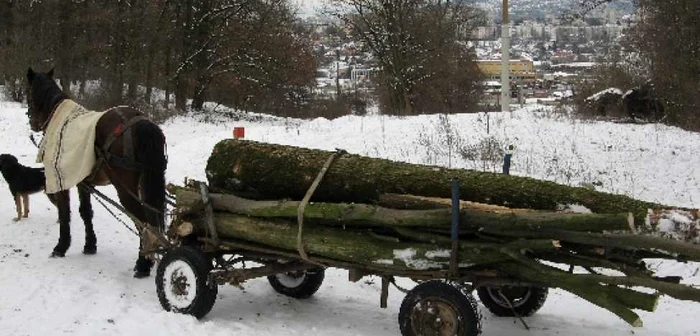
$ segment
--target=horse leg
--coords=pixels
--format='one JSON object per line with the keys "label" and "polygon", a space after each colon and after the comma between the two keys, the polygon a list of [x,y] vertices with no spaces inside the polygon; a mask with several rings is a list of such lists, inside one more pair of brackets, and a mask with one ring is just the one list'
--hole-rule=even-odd
{"label": "horse leg", "polygon": [[53,203],[58,209],[60,228],[60,233],[58,242],[50,256],[53,257],[64,257],[66,252],[70,246],[71,242],[70,221],[70,199],[68,190],[64,190],[50,195],[49,196]]}
{"label": "horse leg", "polygon": [[[139,206],[143,215],[142,220],[147,220],[147,225],[161,233],[164,229],[165,197],[166,193],[165,186],[165,172],[167,164],[167,159],[165,151],[165,138],[158,126],[150,122],[140,122],[135,124],[133,128],[134,136],[134,147],[135,161],[144,166],[139,174],[135,176],[136,188],[130,190],[140,190],[142,199],[150,207]],[[139,254],[135,269],[135,277],[143,277],[148,276],[153,265],[153,261],[146,258]]]}
{"label": "horse leg", "polygon": [[[128,179],[122,176],[119,185],[115,184],[120,202],[122,206],[144,224],[148,224],[146,220],[146,216],[143,208],[139,201],[130,194],[138,195],[138,178]],[[149,276],[154,262],[141,254],[142,246],[140,242],[139,249],[139,254],[134,269],[134,278],[144,278]]]}
{"label": "horse leg", "polygon": [[94,232],[93,223],[93,212],[91,204],[90,192],[84,188],[79,187],[78,192],[80,203],[79,212],[85,226],[85,244],[83,249],[83,253],[89,255],[95,254],[97,249],[96,246],[96,236]]}

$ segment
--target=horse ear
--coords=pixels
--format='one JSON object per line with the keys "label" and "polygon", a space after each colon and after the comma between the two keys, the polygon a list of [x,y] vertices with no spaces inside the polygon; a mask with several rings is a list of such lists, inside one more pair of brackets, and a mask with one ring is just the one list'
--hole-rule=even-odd
{"label": "horse ear", "polygon": [[30,83],[33,80],[36,74],[32,68],[30,67],[29,66],[27,73],[27,77]]}
{"label": "horse ear", "polygon": [[54,68],[52,68],[47,74],[48,77],[52,79],[53,79],[54,72]]}

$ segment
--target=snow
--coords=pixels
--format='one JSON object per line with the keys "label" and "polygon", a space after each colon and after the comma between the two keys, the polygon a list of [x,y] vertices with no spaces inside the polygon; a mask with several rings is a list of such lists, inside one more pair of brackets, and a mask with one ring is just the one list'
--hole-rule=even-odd
{"label": "snow", "polygon": [[[80,254],[84,238],[75,192],[73,191],[73,245],[63,260],[47,258],[58,237],[57,214],[44,195],[32,196],[30,218],[13,223],[14,205],[4,180],[0,180],[0,231],[0,335],[230,335],[251,336],[280,335],[362,335],[381,336],[398,335],[397,314],[404,294],[391,287],[387,310],[378,307],[381,280],[370,276],[356,283],[348,283],[346,270],[329,269],[320,291],[310,300],[295,300],[275,293],[265,279],[250,280],[241,287],[220,286],[216,306],[203,320],[163,311],[156,296],[153,278],[142,280],[132,278],[132,269],[137,253],[138,239],[93,201],[99,253],[91,257]],[[333,120],[317,119],[308,121],[238,114],[239,122],[209,114],[206,118],[190,116],[177,117],[163,125],[168,141],[169,164],[167,182],[181,184],[185,177],[203,179],[206,160],[215,142],[231,136],[233,126],[246,126],[246,137],[252,140],[332,150],[341,147],[353,153],[409,162],[498,171],[502,162],[482,153],[484,139],[492,139],[500,145],[513,144],[519,149],[512,157],[511,173],[573,185],[590,184],[599,190],[629,195],[633,197],[678,206],[698,208],[699,198],[700,135],[661,125],[629,125],[573,120],[555,110],[536,106],[509,113],[410,117],[350,116]],[[610,313],[563,291],[552,290],[546,304],[534,317],[525,318],[532,331],[527,331],[513,319],[495,317],[482,307],[485,335],[602,335],[693,335],[700,331],[700,305],[663,297],[656,313],[639,312],[645,323],[645,328],[632,328]],[[14,103],[0,102],[0,153],[13,153],[23,164],[33,166],[36,150],[28,139],[29,129],[24,107]],[[652,265],[661,275],[684,275],[689,283],[700,285],[696,264],[657,262]],[[462,157],[458,149],[474,150],[478,155]],[[398,279],[398,285],[410,288],[414,283],[407,279]],[[114,188],[102,187],[103,191],[114,198]]]}
{"label": "snow", "polygon": [[603,96],[607,94],[614,94],[620,96],[623,94],[621,90],[617,88],[609,88],[604,90],[603,90],[592,95],[586,98],[585,101],[591,102],[595,102],[597,101]]}
{"label": "snow", "polygon": [[582,205],[578,204],[570,204],[566,205],[560,205],[557,207],[565,211],[573,213],[579,213],[584,214],[588,213],[588,214],[592,213],[592,211],[586,207]]}
{"label": "snow", "polygon": [[597,63],[595,62],[572,62],[570,63],[562,63],[556,64],[551,67],[556,68],[563,67],[574,68],[591,68],[597,65]]}
{"label": "snow", "polygon": [[[394,260],[398,260],[408,268],[418,270],[439,269],[442,264],[440,263],[432,262],[429,260],[415,258],[417,251],[412,248],[407,248],[409,249],[394,250]],[[427,259],[444,258],[449,258],[450,254],[450,250],[436,250],[432,251],[426,251],[425,255]],[[394,264],[393,260],[388,263],[384,259],[373,262],[378,264]]]}

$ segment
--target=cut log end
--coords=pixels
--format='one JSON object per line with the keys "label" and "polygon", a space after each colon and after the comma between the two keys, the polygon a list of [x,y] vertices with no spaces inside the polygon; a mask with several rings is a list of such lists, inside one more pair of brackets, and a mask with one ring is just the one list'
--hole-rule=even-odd
{"label": "cut log end", "polygon": [[657,296],[656,300],[653,305],[651,312],[657,311],[655,310],[657,309],[660,302],[660,296],[661,295]]}
{"label": "cut log end", "polygon": [[636,320],[631,323],[630,323],[633,327],[638,328],[644,327],[643,326],[643,321],[639,318],[636,319]]}
{"label": "cut log end", "polygon": [[634,216],[632,212],[628,213],[628,222],[630,230],[633,234],[637,234],[638,232],[636,227],[635,226]]}
{"label": "cut log end", "polygon": [[177,226],[177,234],[182,237],[184,237],[190,235],[193,231],[194,227],[192,223],[188,222],[184,222]]}

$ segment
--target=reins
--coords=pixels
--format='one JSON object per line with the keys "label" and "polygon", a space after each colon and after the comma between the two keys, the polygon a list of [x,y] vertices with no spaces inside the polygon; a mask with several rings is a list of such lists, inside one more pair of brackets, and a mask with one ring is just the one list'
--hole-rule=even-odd
{"label": "reins", "polygon": [[[105,195],[96,190],[95,188],[87,183],[83,182],[78,184],[78,188],[82,188],[89,193],[95,195],[98,202],[116,219],[132,232],[137,233],[132,229],[114,213],[112,212],[102,200],[106,201],[120,210],[133,220],[137,217],[130,213],[124,208],[119,206]],[[139,203],[143,209],[165,217],[171,214],[171,213],[167,211],[167,205],[174,206],[174,202],[168,199],[168,194],[166,190],[165,202],[166,208],[161,211],[144,202],[139,196],[127,188],[123,188],[127,193],[131,197]],[[98,158],[95,166],[104,165],[108,170],[112,170],[111,164],[102,151],[98,149],[97,154]],[[42,132],[45,134],[47,127],[57,110],[61,102],[55,104],[41,128]],[[111,184],[124,187],[122,182],[117,176],[116,180],[112,179]],[[40,148],[32,134],[29,137],[35,147]],[[117,139],[120,136],[116,136],[110,143]],[[112,175],[116,177],[116,173]]]}

